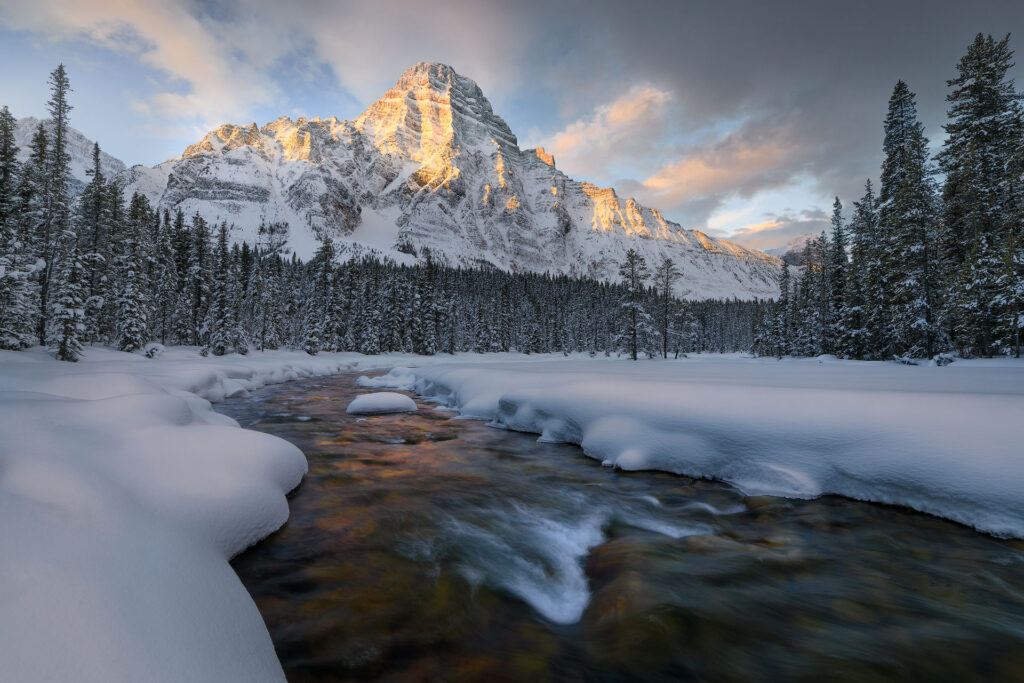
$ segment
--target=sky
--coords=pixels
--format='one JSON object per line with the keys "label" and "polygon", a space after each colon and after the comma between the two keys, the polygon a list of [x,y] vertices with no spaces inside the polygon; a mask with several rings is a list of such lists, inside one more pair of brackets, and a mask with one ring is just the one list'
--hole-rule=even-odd
{"label": "sky", "polygon": [[[234,0],[0,0],[0,100],[17,116],[44,116],[49,71],[64,62],[73,86],[71,124],[125,163],[153,165],[174,156],[220,123],[265,123],[282,115],[354,118],[392,85],[406,68],[420,61],[442,61],[477,82],[525,147],[542,146],[555,155],[557,166],[572,177],[615,187],[621,196],[634,196],[681,224],[758,248],[778,247],[796,236],[826,228],[835,195],[848,206],[861,195],[866,178],[877,179],[886,102],[896,81],[903,78],[917,95],[919,112],[934,150],[941,146],[948,80],[975,33],[1013,34],[1012,48],[1024,42],[1024,2],[722,0],[658,2],[610,0],[442,1]],[[1011,72],[1020,81],[1023,66]]]}

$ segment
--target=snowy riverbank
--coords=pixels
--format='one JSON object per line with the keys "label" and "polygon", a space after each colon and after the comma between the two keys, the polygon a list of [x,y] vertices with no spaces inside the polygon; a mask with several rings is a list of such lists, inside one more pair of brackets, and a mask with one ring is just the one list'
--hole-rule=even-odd
{"label": "snowy riverbank", "polygon": [[627,469],[652,468],[727,480],[747,492],[807,497],[829,492],[870,500],[904,504],[999,534],[1024,537],[1024,457],[1024,363],[1006,360],[959,361],[945,368],[812,360],[771,360],[714,356],[634,363],[617,359],[555,356],[473,355],[424,357],[279,352],[205,359],[191,349],[170,349],[157,360],[93,348],[79,364],[58,363],[40,350],[0,355],[0,680],[159,680],[281,680],[283,675],[261,616],[227,561],[279,527],[288,517],[286,494],[307,470],[300,450],[275,437],[245,430],[212,410],[210,403],[269,384],[312,375],[395,367],[386,377],[365,384],[415,389],[459,408],[465,416],[483,417],[548,439],[579,443],[590,456]]}
{"label": "snowy riverbank", "polygon": [[214,412],[208,403],[274,382],[389,364],[388,358],[370,358],[353,354],[255,353],[245,357],[202,358],[192,349],[171,349],[157,359],[91,348],[80,364],[58,363],[41,351],[0,352],[0,677],[6,681],[66,680],[89,681],[280,680],[284,677],[262,619],[227,560],[276,529],[289,517],[286,493],[297,485],[306,471],[306,459],[297,448],[278,438],[238,428],[234,421]]}
{"label": "snowy riverbank", "polygon": [[580,444],[587,455],[626,470],[654,469],[727,481],[747,493],[806,498],[832,493],[863,500],[908,506],[1002,536],[1024,537],[1024,362],[1005,359],[962,361],[943,367],[810,359],[756,359],[737,356],[696,356],[686,360],[638,362],[577,359],[530,362],[438,365],[413,369],[398,368],[366,385],[412,389],[459,409],[464,416],[485,418],[512,429],[540,434],[541,440]]}
{"label": "snowy riverbank", "polygon": [[298,448],[276,437],[242,429],[232,420],[213,411],[210,403],[267,385],[310,376],[435,362],[509,362],[530,357],[515,354],[439,356],[324,354],[281,351],[204,358],[192,348],[170,348],[156,359],[91,347],[79,363],[58,363],[40,348],[22,352],[0,351],[0,680],[153,681],[282,681],[283,674],[260,614],[229,564],[230,558],[280,527],[289,518],[286,494],[300,482],[308,466]]}

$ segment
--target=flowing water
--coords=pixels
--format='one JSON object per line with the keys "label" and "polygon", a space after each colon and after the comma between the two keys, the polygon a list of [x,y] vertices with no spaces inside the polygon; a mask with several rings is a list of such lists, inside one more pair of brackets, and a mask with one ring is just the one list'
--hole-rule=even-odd
{"label": "flowing water", "polygon": [[727,485],[659,473],[620,473],[602,467],[574,446],[538,443],[535,436],[498,430],[418,401],[420,414],[354,417],[344,409],[359,392],[352,374],[281,384],[218,407],[247,427],[281,436],[304,449],[311,471],[291,497],[291,519],[282,529],[233,561],[264,617],[289,680],[654,680],[1024,680],[1024,544],[994,539],[949,522],[897,508],[826,497],[811,501],[746,497]]}

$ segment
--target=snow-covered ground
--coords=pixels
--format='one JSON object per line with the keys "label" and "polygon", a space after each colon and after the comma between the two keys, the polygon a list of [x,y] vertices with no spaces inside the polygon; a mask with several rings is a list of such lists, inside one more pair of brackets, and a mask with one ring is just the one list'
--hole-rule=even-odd
{"label": "snow-covered ground", "polygon": [[282,525],[289,515],[285,495],[306,473],[306,459],[297,448],[275,437],[241,429],[230,419],[211,411],[210,402],[273,382],[376,365],[383,361],[351,354],[255,353],[245,357],[203,358],[192,350],[170,349],[159,359],[89,348],[85,360],[77,364],[58,363],[41,351],[0,352],[0,681],[248,681],[283,680],[282,671],[260,614],[227,560]]}
{"label": "snow-covered ground", "polygon": [[275,437],[245,430],[212,410],[209,402],[298,377],[392,366],[385,378],[363,380],[363,385],[415,389],[473,415],[550,440],[579,443],[590,456],[627,469],[653,468],[729,481],[748,493],[807,497],[827,493],[907,505],[997,534],[1024,538],[1024,361],[960,361],[944,368],[875,363],[710,356],[664,361],[489,355],[421,357],[273,352],[205,359],[193,350],[172,348],[156,359],[91,348],[80,364],[57,363],[40,350],[0,353],[0,680],[175,680],[279,680],[284,677],[260,615],[227,560],[277,528],[288,518],[285,494],[300,481],[307,463],[297,448]]}
{"label": "snow-covered ground", "polygon": [[[276,437],[238,428],[237,422],[213,411],[210,403],[264,386],[301,377],[392,366],[482,359],[475,355],[426,358],[404,355],[319,354],[283,351],[203,358],[195,349],[169,348],[157,358],[87,347],[84,360],[74,364],[57,362],[41,349],[19,352],[0,351],[0,681],[283,681],[283,674],[261,616],[227,561],[281,526],[289,517],[285,494],[299,483],[307,468],[305,456],[294,446]],[[486,360],[507,362],[523,356],[500,354]]]}
{"label": "snow-covered ground", "polygon": [[587,358],[528,362],[436,365],[414,369],[398,368],[366,385],[412,389],[459,409],[464,416],[484,418],[511,429],[537,433],[543,441],[563,441],[581,445],[587,455],[626,470],[654,469],[727,481],[747,493],[805,498],[832,493],[863,500],[902,505],[967,524],[998,536],[1024,536],[1024,362],[1007,359],[959,361],[947,367],[919,366],[826,359],[755,359],[738,356],[698,356],[676,361],[592,361]]}

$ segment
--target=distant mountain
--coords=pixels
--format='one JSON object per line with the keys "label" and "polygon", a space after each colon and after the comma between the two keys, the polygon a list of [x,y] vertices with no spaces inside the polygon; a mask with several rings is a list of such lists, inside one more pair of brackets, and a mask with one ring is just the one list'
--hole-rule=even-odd
{"label": "distant mountain", "polygon": [[436,260],[463,266],[490,264],[508,271],[547,272],[614,280],[626,250],[636,248],[652,267],[668,255],[683,273],[677,293],[688,298],[731,297],[747,299],[777,295],[776,277],[782,262],[775,257],[693,231],[665,219],[658,210],[618,197],[614,190],[571,179],[556,168],[554,158],[542,149],[521,150],[510,127],[495,112],[477,84],[443,64],[421,63],[407,70],[397,83],[355,120],[280,118],[263,126],[222,125],[177,157],[151,168],[136,166],[119,176],[127,197],[137,190],[161,208],[199,214],[214,222],[225,220],[238,227],[234,238],[256,241],[260,222],[286,222],[290,227],[289,246],[302,257],[312,255],[321,233],[332,237],[343,255],[376,253],[407,261],[423,258],[428,251]]}
{"label": "distant mountain", "polygon": [[799,266],[804,264],[804,253],[807,243],[813,240],[816,236],[811,233],[806,233],[795,237],[790,240],[784,245],[777,247],[765,249],[765,253],[772,255],[791,265]]}
{"label": "distant mountain", "polygon": [[[82,191],[91,178],[85,172],[93,168],[92,156],[94,143],[73,127],[68,130],[68,151],[71,157],[71,172],[72,176],[71,191],[76,195]],[[29,158],[32,138],[41,121],[33,116],[17,119],[15,131],[15,141],[19,148],[18,159],[23,162]],[[113,179],[116,175],[125,171],[127,167],[122,161],[100,150],[100,169],[107,179]]]}

